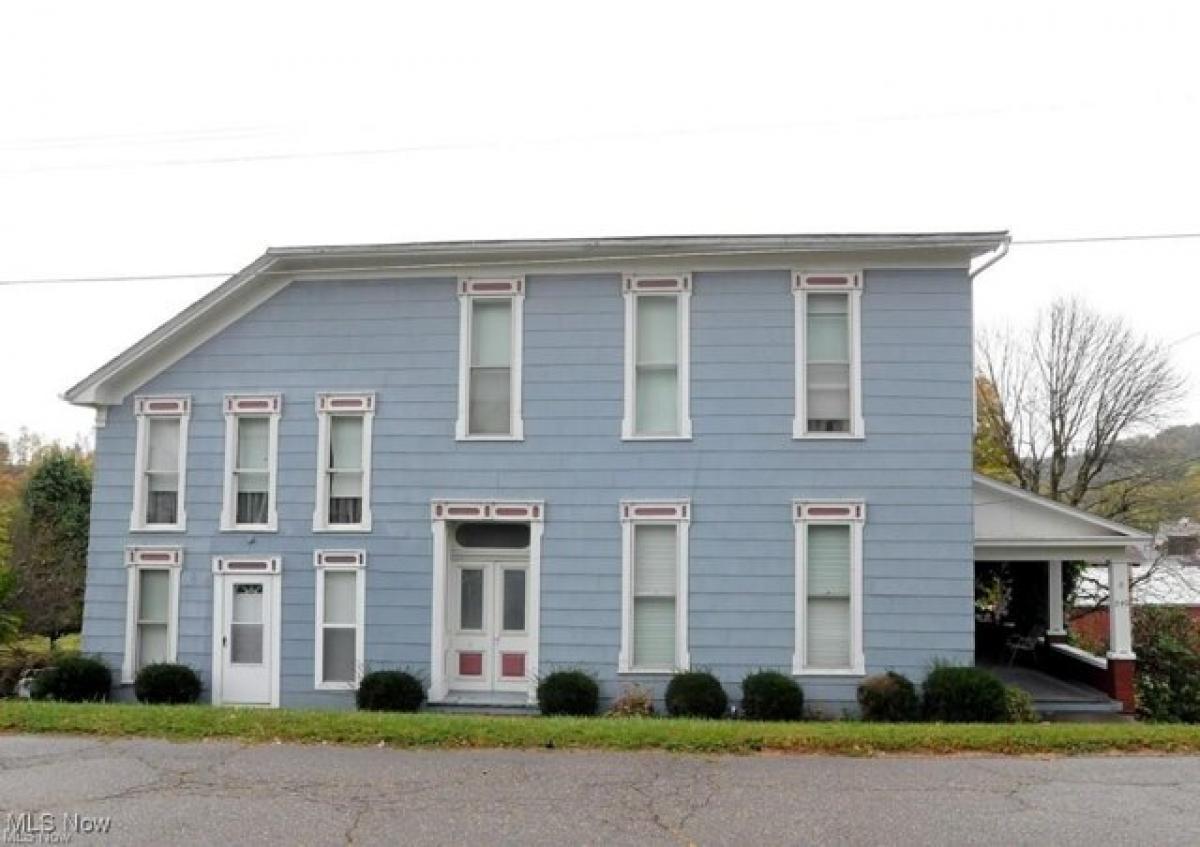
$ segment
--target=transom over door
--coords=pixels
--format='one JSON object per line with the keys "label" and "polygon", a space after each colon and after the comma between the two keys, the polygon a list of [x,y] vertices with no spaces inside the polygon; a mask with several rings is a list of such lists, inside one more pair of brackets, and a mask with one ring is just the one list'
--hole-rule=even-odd
{"label": "transom over door", "polygon": [[527,562],[455,562],[451,569],[447,611],[449,646],[446,673],[452,689],[468,691],[527,691],[529,679],[529,586]]}

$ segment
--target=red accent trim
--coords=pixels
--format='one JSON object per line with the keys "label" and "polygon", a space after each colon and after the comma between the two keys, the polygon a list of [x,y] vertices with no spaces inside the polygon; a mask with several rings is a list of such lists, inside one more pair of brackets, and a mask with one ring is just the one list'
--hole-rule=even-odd
{"label": "red accent trim", "polygon": [[663,289],[680,287],[681,280],[666,278],[668,279],[653,279],[637,280],[636,285],[638,289]]}
{"label": "red accent trim", "polygon": [[501,674],[503,677],[516,678],[525,676],[525,653],[501,653]]}
{"label": "red accent trim", "polygon": [[500,517],[522,517],[529,514],[529,510],[527,507],[505,506],[497,506],[495,510],[495,516]]}
{"label": "red accent trim", "polygon": [[501,282],[483,282],[471,283],[472,291],[477,292],[505,292],[519,290],[519,283],[506,281]]}
{"label": "red accent trim", "polygon": [[854,280],[853,276],[840,275],[836,276],[809,276],[804,279],[804,284],[812,286],[841,286],[848,287],[853,285]]}
{"label": "red accent trim", "polygon": [[634,512],[635,516],[676,516],[679,512],[678,507],[672,506],[667,506],[651,507],[635,507]]}
{"label": "red accent trim", "polygon": [[440,504],[435,504],[435,516],[441,517],[443,513],[443,506]]}
{"label": "red accent trim", "polygon": [[446,509],[447,514],[457,516],[480,516],[481,510],[477,507],[471,507],[451,506]]}
{"label": "red accent trim", "polygon": [[848,506],[812,506],[808,508],[808,514],[812,516],[849,516],[853,514],[853,510]]}
{"label": "red accent trim", "polygon": [[532,508],[532,517],[538,518],[540,514],[540,508],[535,504]]}
{"label": "red accent trim", "polygon": [[172,553],[142,552],[135,554],[137,561],[142,562],[173,562],[175,557]]}
{"label": "red accent trim", "polygon": [[361,558],[356,554],[322,554],[321,558],[322,564],[358,564]]}
{"label": "red accent trim", "polygon": [[480,652],[459,652],[458,657],[458,672],[460,676],[482,676],[483,670],[483,654]]}
{"label": "red accent trim", "polygon": [[182,411],[184,404],[180,401],[148,401],[145,408],[149,411],[173,411],[177,410]]}
{"label": "red accent trim", "polygon": [[366,401],[360,398],[335,398],[328,401],[329,407],[346,408],[352,407],[355,408],[361,408],[366,406]]}

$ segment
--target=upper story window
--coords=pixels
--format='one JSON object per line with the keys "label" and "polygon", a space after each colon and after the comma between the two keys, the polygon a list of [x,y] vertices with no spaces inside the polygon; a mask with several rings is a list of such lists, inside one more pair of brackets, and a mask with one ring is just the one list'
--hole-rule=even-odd
{"label": "upper story window", "polygon": [[276,486],[278,427],[282,407],[280,394],[262,395],[229,395],[225,396],[226,437],[224,495],[221,525],[222,530],[275,531],[277,526]]}
{"label": "upper story window", "polygon": [[516,277],[501,279],[463,279],[459,281],[460,310],[460,355],[459,402],[456,437],[461,440],[519,440],[523,439],[522,400],[522,338],[524,278]]}
{"label": "upper story window", "polygon": [[862,642],[862,534],[866,506],[860,501],[819,502],[794,501],[793,508],[796,531],[796,602],[794,674],[862,674],[865,666]]}
{"label": "upper story window", "polygon": [[318,474],[313,529],[318,530],[370,531],[371,526],[370,485],[372,433],[375,398],[373,393],[352,394],[321,394],[317,395],[318,433]]}
{"label": "upper story window", "polygon": [[136,462],[131,530],[181,531],[186,528],[184,497],[186,489],[186,456],[188,424],[190,413],[190,398],[184,397],[136,397],[134,403],[137,427]]}
{"label": "upper story window", "polygon": [[687,274],[675,276],[626,276],[623,282],[625,301],[625,392],[622,437],[626,439],[687,439],[691,437],[689,373],[690,369],[689,338],[691,279]]}
{"label": "upper story window", "polygon": [[688,668],[688,534],[691,507],[689,500],[673,501],[622,502],[621,506],[622,536],[623,616],[619,672],[668,672]]}
{"label": "upper story window", "polygon": [[183,551],[177,547],[154,548],[131,547],[126,549],[127,585],[126,620],[126,643],[121,675],[122,683],[132,683],[138,671],[150,664],[158,662],[174,662],[177,656],[179,588],[179,579]]}
{"label": "upper story window", "polygon": [[862,438],[864,429],[861,409],[860,312],[862,285],[862,272],[814,273],[796,272],[792,278],[795,300],[796,354],[796,412],[793,435],[797,438]]}

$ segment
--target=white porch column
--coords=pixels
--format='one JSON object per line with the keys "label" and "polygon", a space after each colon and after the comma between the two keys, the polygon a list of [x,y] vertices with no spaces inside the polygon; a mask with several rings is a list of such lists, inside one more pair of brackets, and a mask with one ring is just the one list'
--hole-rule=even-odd
{"label": "white porch column", "polygon": [[1132,647],[1132,631],[1129,563],[1123,561],[1119,562],[1109,561],[1109,622],[1110,626],[1108,659],[1135,659]]}
{"label": "white porch column", "polygon": [[1065,637],[1066,633],[1064,621],[1064,612],[1062,586],[1062,560],[1052,560],[1047,562],[1048,636],[1052,638],[1057,637]]}

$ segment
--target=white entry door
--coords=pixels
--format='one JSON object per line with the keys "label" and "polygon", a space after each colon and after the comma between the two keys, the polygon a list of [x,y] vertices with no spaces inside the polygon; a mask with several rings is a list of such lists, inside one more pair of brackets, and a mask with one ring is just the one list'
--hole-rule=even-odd
{"label": "white entry door", "polygon": [[447,614],[449,643],[446,673],[450,690],[469,691],[502,691],[525,692],[529,687],[530,662],[529,599],[528,562],[490,561],[456,561],[451,567]]}
{"label": "white entry door", "polygon": [[221,624],[217,646],[221,653],[219,660],[220,670],[219,691],[214,699],[225,704],[272,705],[273,684],[277,673],[276,639],[274,635],[278,622],[274,620],[276,606],[274,593],[278,590],[278,577],[267,575],[243,575],[230,573],[216,579],[219,584],[215,594],[222,607],[217,618]]}

